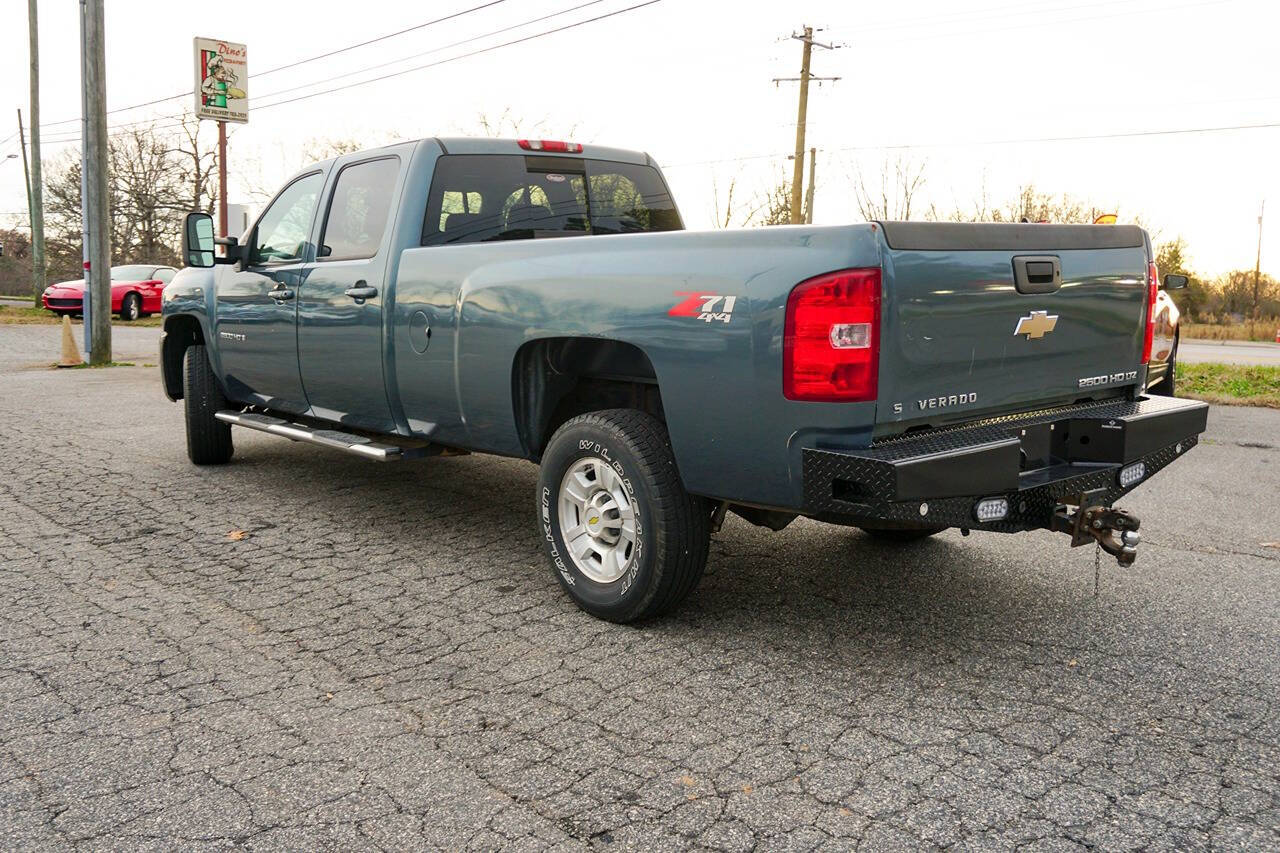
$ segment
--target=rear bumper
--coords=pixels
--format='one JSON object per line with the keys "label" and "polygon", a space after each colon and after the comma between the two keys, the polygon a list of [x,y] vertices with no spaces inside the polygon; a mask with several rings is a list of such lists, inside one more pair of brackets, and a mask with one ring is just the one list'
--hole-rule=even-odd
{"label": "rear bumper", "polygon": [[[891,526],[951,526],[1008,532],[1050,527],[1056,507],[1084,493],[1091,493],[1093,503],[1109,505],[1194,446],[1207,425],[1207,404],[1161,396],[1072,406],[889,439],[857,451],[805,450],[802,457],[806,514]],[[978,522],[974,505],[981,499],[1002,497],[1008,501],[1008,516],[996,521]],[[1121,486],[1120,471],[1142,462],[1143,476]]]}

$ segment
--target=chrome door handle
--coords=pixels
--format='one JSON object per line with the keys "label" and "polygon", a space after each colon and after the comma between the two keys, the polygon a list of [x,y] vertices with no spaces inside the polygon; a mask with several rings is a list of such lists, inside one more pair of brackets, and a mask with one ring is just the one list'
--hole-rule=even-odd
{"label": "chrome door handle", "polygon": [[293,299],[295,296],[295,292],[291,289],[278,288],[270,291],[268,295],[275,301],[280,302]]}
{"label": "chrome door handle", "polygon": [[357,286],[349,288],[344,291],[345,295],[353,299],[358,304],[363,304],[365,300],[378,296],[378,291],[376,287],[368,286],[361,282],[357,282]]}

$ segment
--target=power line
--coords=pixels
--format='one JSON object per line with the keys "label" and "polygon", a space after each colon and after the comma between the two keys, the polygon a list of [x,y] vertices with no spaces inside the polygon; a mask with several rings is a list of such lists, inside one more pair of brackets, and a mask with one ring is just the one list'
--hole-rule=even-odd
{"label": "power line", "polygon": [[575,6],[445,45],[417,53],[318,80],[256,96],[256,98],[271,98],[341,79],[391,66],[396,64],[456,47],[563,15],[604,2],[604,0],[590,0]]}
{"label": "power line", "polygon": [[[1089,141],[1143,137],[1180,135],[1280,128],[1280,121],[1253,124],[1152,130],[1064,136],[1050,136],[1027,138],[1011,138],[988,140],[855,146],[830,149],[832,153],[843,152],[900,150],[922,148],[965,147],[975,147],[1014,144],[1032,144]],[[721,163],[783,158],[791,155],[787,153],[771,153],[685,162],[661,166],[664,170]]]}
{"label": "power line", "polygon": [[[324,53],[297,60],[253,74],[255,79],[281,71],[366,46],[441,23],[503,3],[508,0],[489,0],[487,2],[429,21],[418,24],[368,40],[338,48]],[[192,96],[192,92],[188,90],[178,94],[109,110],[107,114],[114,114]],[[80,122],[81,118],[76,118],[41,124],[42,128]]]}
{"label": "power line", "polygon": [[640,3],[594,17],[541,32],[433,62],[324,90],[254,107],[258,111],[349,89],[446,64],[573,29],[655,4],[663,0],[648,0]]}
{"label": "power line", "polygon": [[[256,111],[352,88],[445,64],[579,27],[657,3],[662,0],[649,0],[641,3],[548,30],[444,59],[372,78],[279,101],[255,106]],[[421,55],[442,50],[572,12],[590,5],[594,5],[603,0],[593,0],[558,12],[543,16],[428,51]],[[184,118],[180,114],[113,125],[110,129],[114,130],[150,124],[156,131],[182,126],[182,121],[156,126],[155,122]],[[64,144],[77,141],[80,135],[76,134],[60,139],[49,140],[49,144]],[[329,79],[337,79],[373,69],[362,69]],[[321,80],[295,88],[307,88],[327,81]],[[283,90],[275,94],[294,90]]]}

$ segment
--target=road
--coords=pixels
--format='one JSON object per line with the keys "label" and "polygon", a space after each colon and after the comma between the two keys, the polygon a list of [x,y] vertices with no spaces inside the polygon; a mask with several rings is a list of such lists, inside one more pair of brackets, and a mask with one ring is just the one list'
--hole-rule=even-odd
{"label": "road", "polygon": [[879,546],[855,531],[800,520],[776,535],[734,519],[714,538],[707,578],[676,615],[636,628],[591,620],[568,602],[547,569],[533,519],[535,467],[480,455],[382,466],[265,436],[239,433],[232,465],[197,470],[186,463],[180,408],[162,399],[155,368],[60,371],[19,367],[50,360],[40,327],[0,328],[0,848],[229,848],[811,849],[1044,848],[1276,850],[1280,841],[1280,411],[1215,407],[1205,441],[1124,503],[1143,518],[1140,558],[1132,569],[1103,563],[1100,594],[1094,598],[1092,553],[1053,535],[945,534],[915,546]]}
{"label": "road", "polygon": [[1185,363],[1202,363],[1206,362],[1248,365],[1280,366],[1280,344],[1263,342],[1184,340],[1179,342],[1178,360]]}

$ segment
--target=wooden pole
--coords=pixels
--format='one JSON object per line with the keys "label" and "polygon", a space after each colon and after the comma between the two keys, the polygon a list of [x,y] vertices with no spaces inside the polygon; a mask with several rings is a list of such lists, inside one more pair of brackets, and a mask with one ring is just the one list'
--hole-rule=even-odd
{"label": "wooden pole", "polygon": [[799,83],[799,102],[790,208],[790,220],[793,225],[803,223],[802,196],[806,121],[813,31],[812,27],[806,26],[803,29],[803,49],[801,73]]}
{"label": "wooden pole", "polygon": [[37,0],[28,0],[29,43],[31,168],[29,184],[32,243],[33,291],[33,302],[36,307],[40,307],[42,294],[46,284],[42,164],[40,118],[39,71],[39,49],[37,7]]}
{"label": "wooden pole", "polygon": [[224,237],[228,236],[227,176],[227,146],[226,121],[218,121],[218,149],[219,213],[219,234]]}
{"label": "wooden pole", "polygon": [[86,287],[86,297],[90,303],[91,340],[90,364],[103,365],[112,362],[111,317],[111,228],[109,204],[108,141],[106,114],[104,0],[84,0],[87,52],[84,83],[88,115],[87,127],[86,186],[90,242]]}

